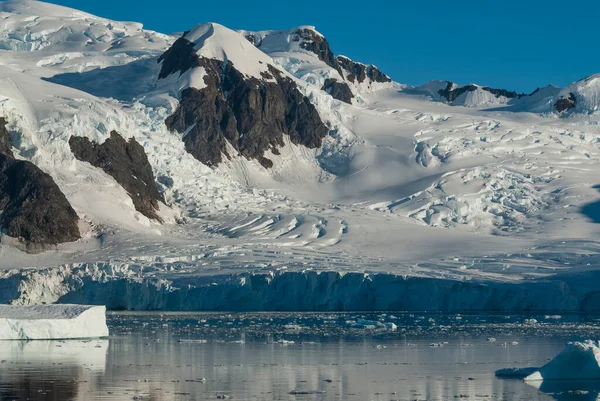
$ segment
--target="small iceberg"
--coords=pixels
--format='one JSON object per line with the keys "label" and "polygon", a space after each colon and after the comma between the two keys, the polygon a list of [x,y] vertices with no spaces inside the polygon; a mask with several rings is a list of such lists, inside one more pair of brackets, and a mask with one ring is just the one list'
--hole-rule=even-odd
{"label": "small iceberg", "polygon": [[568,381],[596,380],[600,379],[600,343],[589,340],[584,342],[572,342],[568,343],[564,350],[548,363],[540,368],[514,368],[502,369],[495,372],[498,377],[523,379],[527,383],[533,384],[537,382],[557,380]]}
{"label": "small iceberg", "polygon": [[106,322],[106,306],[64,305],[47,305],[25,306],[0,305],[0,340],[41,340],[98,338],[107,337],[109,332]]}
{"label": "small iceberg", "polygon": [[585,342],[576,342],[568,343],[565,349],[553,359],[537,371],[525,377],[526,382],[532,381],[553,380],[587,380],[600,379],[600,344],[589,340]]}

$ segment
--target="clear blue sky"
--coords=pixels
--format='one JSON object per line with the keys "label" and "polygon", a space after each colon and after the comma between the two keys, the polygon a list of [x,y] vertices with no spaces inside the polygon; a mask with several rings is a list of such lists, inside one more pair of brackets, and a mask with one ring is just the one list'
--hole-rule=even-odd
{"label": "clear blue sky", "polygon": [[550,83],[562,86],[591,74],[600,72],[600,52],[598,48],[598,29],[600,14],[600,0],[399,0],[395,1],[267,0],[256,1],[242,0],[210,1],[188,0],[96,0],[50,0],[50,2],[76,8],[111,19],[143,22],[146,28],[168,33],[187,30],[198,23],[211,21],[220,23],[234,29],[262,30],[267,29],[283,29],[300,25],[315,25],[328,39],[335,53],[346,55],[358,61],[376,64],[397,82],[415,85],[434,79],[451,80],[460,83],[476,83],[513,90],[528,92]]}

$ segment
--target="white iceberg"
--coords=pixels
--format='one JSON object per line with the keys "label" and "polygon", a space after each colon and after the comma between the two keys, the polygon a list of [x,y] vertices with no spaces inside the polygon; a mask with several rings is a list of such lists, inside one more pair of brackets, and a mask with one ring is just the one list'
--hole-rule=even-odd
{"label": "white iceberg", "polygon": [[68,305],[47,305],[25,306],[0,305],[0,340],[35,340],[96,338],[107,337],[109,333],[106,323],[106,308],[102,306]]}
{"label": "white iceberg", "polygon": [[565,349],[552,360],[538,370],[525,377],[525,382],[530,382],[548,380],[591,380],[600,379],[600,343],[589,340],[584,342],[576,342],[568,343]]}

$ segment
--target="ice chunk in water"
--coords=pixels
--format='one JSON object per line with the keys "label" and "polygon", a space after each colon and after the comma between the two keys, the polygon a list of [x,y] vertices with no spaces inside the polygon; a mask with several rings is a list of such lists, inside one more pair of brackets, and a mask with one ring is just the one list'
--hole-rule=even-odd
{"label": "ice chunk in water", "polygon": [[109,333],[106,323],[106,308],[102,306],[68,305],[47,305],[25,306],[0,305],[0,340],[33,340],[94,338],[107,337]]}

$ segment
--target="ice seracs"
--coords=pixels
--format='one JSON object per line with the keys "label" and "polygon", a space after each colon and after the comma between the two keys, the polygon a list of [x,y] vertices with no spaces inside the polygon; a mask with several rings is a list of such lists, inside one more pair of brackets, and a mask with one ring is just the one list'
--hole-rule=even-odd
{"label": "ice seracs", "polygon": [[37,340],[96,338],[107,337],[109,333],[106,323],[106,310],[105,306],[58,305],[16,306],[10,305],[0,305],[0,340]]}

